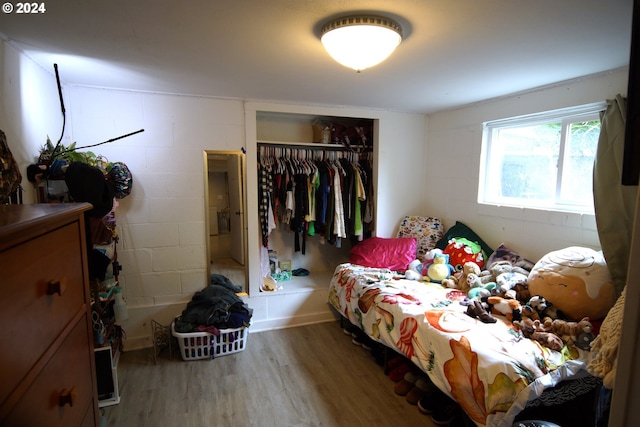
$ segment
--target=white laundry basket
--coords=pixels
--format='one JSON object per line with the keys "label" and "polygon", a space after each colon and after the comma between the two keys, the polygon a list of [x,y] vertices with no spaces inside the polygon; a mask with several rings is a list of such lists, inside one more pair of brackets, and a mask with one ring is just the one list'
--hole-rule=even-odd
{"label": "white laundry basket", "polygon": [[180,353],[184,361],[203,359],[211,359],[220,356],[236,353],[245,350],[249,332],[247,327],[238,328],[220,329],[220,335],[204,332],[180,333],[175,331],[175,320],[171,325],[171,332],[173,336],[177,338],[180,350]]}

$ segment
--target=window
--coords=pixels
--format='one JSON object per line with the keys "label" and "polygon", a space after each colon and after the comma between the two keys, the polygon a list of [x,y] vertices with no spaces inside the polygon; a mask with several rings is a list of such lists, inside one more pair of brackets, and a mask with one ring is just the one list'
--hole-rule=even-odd
{"label": "window", "polygon": [[599,112],[605,109],[606,102],[584,106],[489,122],[485,123],[482,150],[479,187],[479,202],[488,204],[548,209],[562,211],[593,213],[592,172],[600,130]]}

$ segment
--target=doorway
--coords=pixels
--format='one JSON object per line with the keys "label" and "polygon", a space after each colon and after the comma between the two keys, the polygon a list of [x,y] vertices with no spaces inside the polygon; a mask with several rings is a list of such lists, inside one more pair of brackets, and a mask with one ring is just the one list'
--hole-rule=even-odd
{"label": "doorway", "polygon": [[243,291],[247,292],[246,232],[245,209],[245,155],[239,151],[212,151],[206,150],[204,154],[205,166],[205,217],[207,237],[207,258],[210,264],[210,273],[222,274],[230,279],[233,283],[242,287]]}

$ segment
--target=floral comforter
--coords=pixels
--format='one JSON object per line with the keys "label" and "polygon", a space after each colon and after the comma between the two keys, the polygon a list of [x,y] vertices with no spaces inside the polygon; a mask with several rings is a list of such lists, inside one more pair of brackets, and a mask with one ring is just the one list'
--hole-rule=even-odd
{"label": "floral comforter", "polygon": [[523,409],[528,401],[540,396],[545,389],[554,386],[562,380],[587,375],[586,369],[589,353],[574,347],[565,347],[559,352],[548,349],[537,342],[523,337],[504,317],[497,316],[497,323],[484,323],[465,314],[466,306],[460,304],[465,295],[460,291],[444,288],[439,284],[406,280],[386,269],[369,268],[346,263],[336,268],[329,290],[329,303],[345,317],[373,338],[407,357],[426,373],[437,387],[454,399],[478,426],[511,426],[516,415]]}

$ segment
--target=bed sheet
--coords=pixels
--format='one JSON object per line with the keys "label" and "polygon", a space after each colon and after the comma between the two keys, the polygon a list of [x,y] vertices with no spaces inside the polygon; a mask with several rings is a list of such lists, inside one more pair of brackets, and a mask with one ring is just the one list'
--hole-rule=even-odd
{"label": "bed sheet", "polygon": [[456,401],[477,426],[508,427],[528,402],[540,396],[545,389],[553,387],[561,381],[588,375],[586,368],[590,353],[573,346],[566,346],[560,351],[554,351],[522,336],[505,317],[497,316],[497,323],[484,323],[466,314],[466,306],[459,303],[465,298],[464,293],[434,283],[407,280],[387,269],[370,268],[347,263],[336,267],[329,289],[329,302],[340,314],[359,327],[375,340],[395,350],[408,358],[427,374],[436,386]]}

